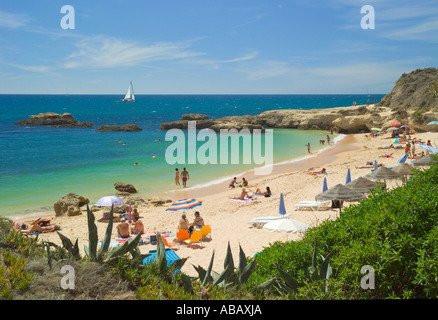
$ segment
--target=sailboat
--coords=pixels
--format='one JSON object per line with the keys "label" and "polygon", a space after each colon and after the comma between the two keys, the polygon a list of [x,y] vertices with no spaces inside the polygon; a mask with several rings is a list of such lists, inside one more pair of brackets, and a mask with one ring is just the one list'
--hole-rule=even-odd
{"label": "sailboat", "polygon": [[135,97],[132,84],[132,81],[131,81],[126,94],[123,100],[122,98],[121,101],[126,102],[133,102],[135,101]]}

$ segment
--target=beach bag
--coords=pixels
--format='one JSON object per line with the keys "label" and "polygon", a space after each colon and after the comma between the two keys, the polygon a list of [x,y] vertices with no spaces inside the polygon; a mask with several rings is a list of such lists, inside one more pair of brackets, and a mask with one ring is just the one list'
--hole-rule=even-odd
{"label": "beach bag", "polygon": [[154,245],[157,244],[157,236],[155,235],[151,235],[150,238],[150,243]]}

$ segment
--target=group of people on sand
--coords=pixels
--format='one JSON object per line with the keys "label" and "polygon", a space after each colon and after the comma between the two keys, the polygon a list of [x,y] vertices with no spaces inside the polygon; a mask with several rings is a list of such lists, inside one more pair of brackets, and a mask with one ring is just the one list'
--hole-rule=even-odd
{"label": "group of people on sand", "polygon": [[240,200],[251,199],[255,196],[257,195],[266,197],[270,197],[272,194],[271,190],[269,186],[267,186],[265,191],[261,191],[258,187],[257,189],[251,196],[246,189],[247,188],[243,188],[240,196],[231,198],[229,199],[236,200]]}
{"label": "group of people on sand", "polygon": [[58,230],[60,230],[60,228],[57,224],[51,225],[50,220],[46,219],[38,218],[32,222],[28,225],[24,223],[20,222],[14,222],[13,227],[16,230],[20,231],[21,233],[29,235],[36,234],[52,232]]}
{"label": "group of people on sand", "polygon": [[117,232],[119,237],[123,238],[127,238],[131,236],[131,235],[135,235],[139,233],[144,234],[145,231],[144,226],[140,218],[138,210],[136,208],[133,210],[132,219],[131,227],[130,224],[126,221],[128,220],[123,214],[120,220],[121,223],[117,225]]}
{"label": "group of people on sand", "polygon": [[183,187],[186,187],[187,185],[187,181],[189,178],[189,174],[185,167],[184,169],[183,167],[183,171],[180,173],[178,168],[175,168],[175,184],[177,185],[181,185],[179,181],[181,177],[181,179],[183,183]]}
{"label": "group of people on sand", "polygon": [[199,211],[194,212],[195,217],[194,222],[190,224],[185,213],[183,213],[179,222],[178,229],[181,230],[188,230],[190,235],[191,235],[194,230],[200,230],[205,224],[204,220],[200,215]]}
{"label": "group of people on sand", "polygon": [[235,188],[236,186],[243,187],[248,187],[249,184],[247,180],[246,180],[243,176],[242,181],[237,181],[237,177],[234,177],[229,184],[229,188]]}

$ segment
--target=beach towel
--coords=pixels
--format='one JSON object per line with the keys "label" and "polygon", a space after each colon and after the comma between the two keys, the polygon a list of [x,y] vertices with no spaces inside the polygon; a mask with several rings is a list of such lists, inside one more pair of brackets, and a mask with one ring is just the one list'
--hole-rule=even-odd
{"label": "beach towel", "polygon": [[234,199],[230,198],[230,200],[242,202],[246,202],[255,200],[254,198],[250,198],[238,199]]}

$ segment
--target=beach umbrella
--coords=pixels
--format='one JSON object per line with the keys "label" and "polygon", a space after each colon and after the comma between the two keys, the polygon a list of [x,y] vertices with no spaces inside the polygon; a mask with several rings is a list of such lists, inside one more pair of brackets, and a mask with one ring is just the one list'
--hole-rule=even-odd
{"label": "beach umbrella", "polygon": [[99,206],[110,207],[114,205],[120,205],[124,203],[124,201],[120,198],[116,196],[105,196],[98,200],[95,204],[95,206]]}
{"label": "beach umbrella", "polygon": [[378,128],[372,128],[369,130],[374,131],[382,131],[382,129]]}
{"label": "beach umbrella", "polygon": [[405,125],[401,126],[401,128],[410,128],[410,126],[408,125]]}
{"label": "beach umbrella", "polygon": [[386,167],[379,167],[375,172],[374,170],[372,177],[368,178],[367,176],[367,178],[374,181],[379,180],[402,179],[402,175],[399,174],[391,169],[390,169]]}
{"label": "beach umbrella", "polygon": [[164,211],[171,211],[188,210],[198,206],[202,206],[202,202],[198,200],[186,198],[187,199],[178,200],[173,203],[171,203],[173,204]]}
{"label": "beach umbrella", "polygon": [[403,139],[399,138],[394,138],[396,139],[392,139],[391,142],[393,144],[400,144],[405,143],[407,142]]}
{"label": "beach umbrella", "polygon": [[359,177],[357,178],[348,184],[348,187],[354,190],[366,194],[364,193],[369,193],[370,191],[376,187],[377,187],[377,183],[363,177]]}
{"label": "beach umbrella", "polygon": [[414,161],[412,164],[415,166],[430,166],[436,163],[436,161],[434,158],[435,155],[433,154],[429,154],[419,159]]}
{"label": "beach umbrella", "polygon": [[324,178],[323,185],[323,191],[324,193],[327,189],[328,190],[327,180],[325,176]]}
{"label": "beach umbrella", "polygon": [[377,170],[378,168],[377,162],[375,159],[374,164],[374,170]]}
{"label": "beach umbrella", "polygon": [[347,184],[351,182],[351,176],[350,169],[348,169],[347,173],[346,180],[345,184]]}
{"label": "beach umbrella", "polygon": [[[338,184],[324,192],[319,194],[315,196],[316,200],[322,200],[343,201],[356,201],[365,198],[365,196],[363,193],[356,191],[349,187],[341,184]],[[340,204],[339,208],[341,213],[341,209],[342,205]]]}
{"label": "beach umbrella", "polygon": [[407,153],[398,160],[398,162],[402,164],[403,162],[404,164],[407,159],[409,154],[409,153],[408,151]]}
{"label": "beach umbrella", "polygon": [[393,127],[395,126],[399,126],[402,124],[399,122],[393,122],[388,125]]}
{"label": "beach umbrella", "polygon": [[295,233],[296,232],[305,232],[312,227],[303,222],[286,218],[282,219],[274,220],[265,224],[263,227],[263,230],[270,232]]}
{"label": "beach umbrella", "polygon": [[281,193],[280,197],[279,212],[280,215],[285,215],[286,213],[286,211],[284,202],[283,193]]}
{"label": "beach umbrella", "polygon": [[438,121],[433,121],[431,122],[430,122],[426,125],[434,125],[438,124]]}
{"label": "beach umbrella", "polygon": [[392,170],[398,173],[398,174],[405,175],[409,175],[413,174],[413,172],[414,168],[410,165],[405,163],[402,163],[402,164],[395,166]]}
{"label": "beach umbrella", "polygon": [[387,129],[386,132],[396,131],[400,129],[395,127],[391,127]]}

